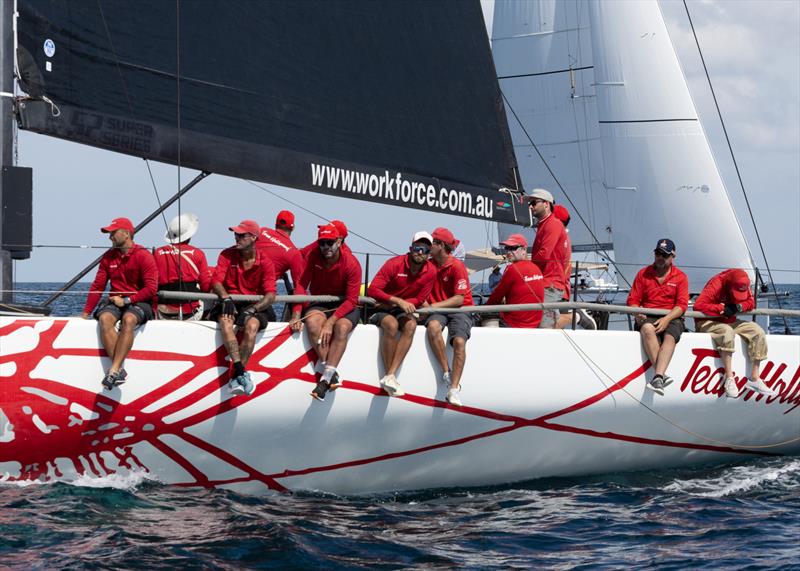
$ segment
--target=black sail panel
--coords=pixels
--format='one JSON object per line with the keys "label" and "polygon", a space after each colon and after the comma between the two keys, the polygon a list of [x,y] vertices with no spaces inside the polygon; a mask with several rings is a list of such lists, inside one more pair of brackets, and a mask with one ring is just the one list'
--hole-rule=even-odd
{"label": "black sail panel", "polygon": [[347,197],[513,223],[521,208],[501,187],[515,188],[516,162],[478,0],[362,0],[230,1],[98,0],[92,3],[69,0],[18,0],[18,64],[22,88],[34,98],[19,105],[19,124],[26,129],[119,152],[211,172]]}

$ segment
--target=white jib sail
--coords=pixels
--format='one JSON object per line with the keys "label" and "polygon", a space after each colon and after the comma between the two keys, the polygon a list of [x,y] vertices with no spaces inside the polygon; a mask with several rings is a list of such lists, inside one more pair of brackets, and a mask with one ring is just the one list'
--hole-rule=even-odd
{"label": "white jib sail", "polygon": [[[501,88],[509,103],[507,113],[522,180],[527,190],[541,186],[552,191],[556,199],[572,211],[571,236],[574,246],[595,245],[595,239],[573,210],[579,211],[599,243],[612,243],[608,198],[603,183],[604,178],[595,95],[588,8],[585,0],[547,0],[539,1],[495,0],[492,39],[493,54]],[[532,145],[529,135],[574,204],[575,210],[559,189]],[[498,232],[502,238],[513,232],[520,232],[518,227],[502,225]],[[529,238],[532,232],[524,231]]]}
{"label": "white jib sail", "polygon": [[603,153],[605,183],[610,200],[615,260],[627,279],[632,280],[637,270],[652,261],[652,251],[658,238],[669,237],[677,244],[677,264],[689,275],[691,291],[699,291],[709,277],[725,268],[740,267],[749,270],[753,267],[746,243],[701,125],[657,2],[606,0],[588,3],[592,34],[595,87]]}

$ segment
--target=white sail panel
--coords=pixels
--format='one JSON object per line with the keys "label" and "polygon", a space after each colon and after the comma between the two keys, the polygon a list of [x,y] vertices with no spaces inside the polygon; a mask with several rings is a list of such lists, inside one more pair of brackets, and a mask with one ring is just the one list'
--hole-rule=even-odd
{"label": "white sail panel", "polygon": [[677,248],[677,264],[689,274],[691,291],[699,291],[710,276],[727,267],[752,268],[751,257],[705,135],[657,3],[653,1],[624,1],[589,2],[598,110],[605,171],[605,181],[610,199],[615,258],[626,278],[631,281],[638,268],[651,262],[654,245],[659,238],[668,237],[675,241]]}
{"label": "white sail panel", "polygon": [[[591,41],[586,0],[556,0],[534,1],[496,0],[492,36],[493,54],[501,88],[509,103],[508,118],[522,180],[527,189],[538,186],[550,189],[559,203],[565,204],[572,213],[571,234],[574,245],[601,243],[611,243],[609,205],[603,183],[604,178],[593,83]],[[570,200],[559,190],[546,166],[553,171]],[[512,228],[500,228],[501,237],[513,232]],[[529,137],[543,155],[547,165],[540,158]],[[576,210],[587,223],[588,228],[582,224]]]}

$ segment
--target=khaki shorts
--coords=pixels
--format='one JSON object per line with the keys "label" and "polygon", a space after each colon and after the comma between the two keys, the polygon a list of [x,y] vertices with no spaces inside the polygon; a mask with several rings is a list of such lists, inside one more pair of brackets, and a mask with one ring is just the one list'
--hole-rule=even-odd
{"label": "khaki shorts", "polygon": [[713,344],[718,351],[734,352],[734,343],[735,335],[739,335],[746,341],[748,357],[752,360],[760,361],[767,357],[767,345],[765,331],[756,322],[737,320],[730,324],[712,320],[704,320],[700,319],[696,321],[696,332],[711,334]]}

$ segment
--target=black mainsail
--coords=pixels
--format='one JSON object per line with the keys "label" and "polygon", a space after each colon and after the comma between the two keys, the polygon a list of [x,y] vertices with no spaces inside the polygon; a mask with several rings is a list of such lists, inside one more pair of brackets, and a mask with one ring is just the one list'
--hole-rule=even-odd
{"label": "black mainsail", "polygon": [[519,188],[514,153],[479,2],[475,0],[330,0],[268,1],[164,0],[74,2],[70,0],[18,0],[18,64],[22,86],[33,98],[18,107],[20,126],[29,130],[119,152],[206,171],[334,195],[503,222],[515,222],[516,198],[500,188]]}

